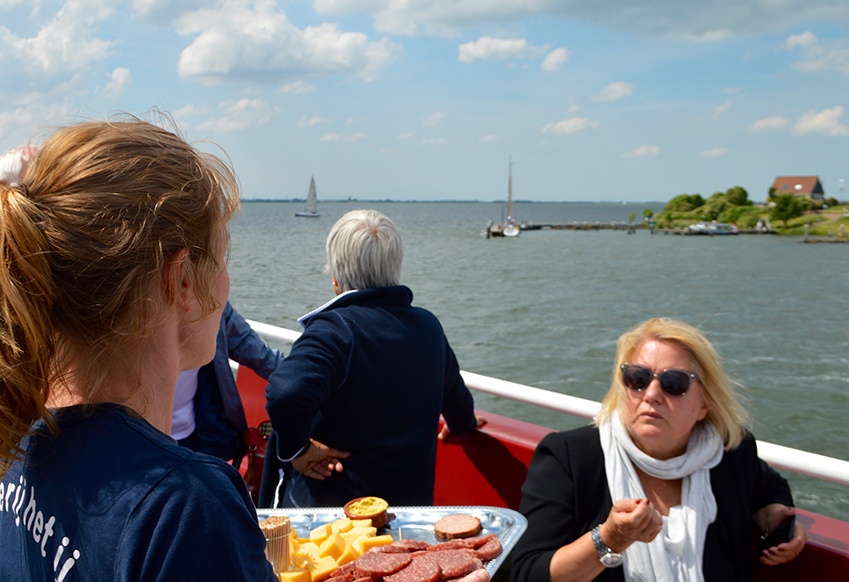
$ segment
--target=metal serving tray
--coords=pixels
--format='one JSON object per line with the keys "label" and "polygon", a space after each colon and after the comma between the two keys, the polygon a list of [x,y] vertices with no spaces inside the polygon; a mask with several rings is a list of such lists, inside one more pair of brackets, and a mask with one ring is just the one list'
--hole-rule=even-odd
{"label": "metal serving tray", "polygon": [[[479,518],[483,529],[482,533],[493,533],[498,537],[503,547],[502,554],[484,565],[490,574],[494,575],[527,527],[527,519],[517,511],[500,507],[480,506],[394,507],[390,506],[387,525],[378,530],[378,535],[389,534],[396,540],[403,539],[413,539],[438,544],[434,531],[434,524],[441,518],[449,514],[460,513],[473,515]],[[305,509],[257,509],[259,520],[275,515],[289,516],[291,525],[297,532],[299,537],[308,537],[310,530],[345,516],[341,508],[309,508]]]}

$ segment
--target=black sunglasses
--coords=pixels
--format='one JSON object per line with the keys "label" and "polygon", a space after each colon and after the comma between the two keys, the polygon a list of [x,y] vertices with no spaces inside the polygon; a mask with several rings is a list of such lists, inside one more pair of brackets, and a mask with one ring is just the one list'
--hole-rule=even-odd
{"label": "black sunglasses", "polygon": [[678,369],[666,369],[657,374],[645,366],[625,363],[620,366],[623,384],[628,388],[635,391],[642,391],[650,385],[654,378],[658,379],[663,392],[672,396],[681,396],[686,394],[693,380],[700,380],[696,373]]}

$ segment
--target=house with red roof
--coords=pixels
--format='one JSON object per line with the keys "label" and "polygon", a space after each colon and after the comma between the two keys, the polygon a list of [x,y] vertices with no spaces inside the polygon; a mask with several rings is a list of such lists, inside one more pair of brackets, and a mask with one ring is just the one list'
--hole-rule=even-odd
{"label": "house with red roof", "polygon": [[776,177],[770,189],[770,193],[776,195],[792,193],[806,196],[814,200],[823,200],[825,196],[821,182],[817,176],[780,176]]}

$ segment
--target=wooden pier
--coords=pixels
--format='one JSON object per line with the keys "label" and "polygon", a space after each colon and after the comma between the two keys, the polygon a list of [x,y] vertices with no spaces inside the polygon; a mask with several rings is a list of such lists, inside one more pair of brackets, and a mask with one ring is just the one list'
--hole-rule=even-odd
{"label": "wooden pier", "polygon": [[[732,233],[711,234],[691,231],[686,228],[659,228],[642,224],[630,224],[622,222],[601,223],[597,222],[592,223],[586,222],[579,223],[575,222],[567,224],[521,224],[521,231],[546,230],[565,230],[584,231],[617,230],[626,231],[629,235],[639,231],[647,231],[654,234],[693,236],[722,236],[731,235]],[[735,234],[755,234],[759,235],[770,234],[778,234],[774,229],[739,229]]]}

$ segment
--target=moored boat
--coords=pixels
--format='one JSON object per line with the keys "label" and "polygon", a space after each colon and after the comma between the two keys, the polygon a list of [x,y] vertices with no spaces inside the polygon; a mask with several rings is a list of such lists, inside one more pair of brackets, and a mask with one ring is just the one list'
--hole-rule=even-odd
{"label": "moored boat", "polygon": [[486,231],[487,238],[494,237],[515,237],[519,236],[521,229],[513,217],[512,204],[512,160],[510,159],[508,167],[508,185],[507,214],[506,219],[503,224],[495,224],[491,221],[487,224]]}
{"label": "moored boat", "polygon": [[[438,444],[435,506],[489,506],[517,509],[526,472],[537,443],[553,429],[483,411],[477,411],[490,421],[483,429],[464,435],[453,435]],[[849,571],[849,523],[817,513],[799,509],[796,516],[808,531],[807,547],[797,559],[781,566],[757,569],[753,573],[753,580],[842,580]],[[465,383],[472,390],[545,408],[588,419],[594,416],[600,404],[596,402],[518,384],[463,371]],[[759,441],[760,456],[779,470],[788,470],[849,486],[849,462]],[[237,379],[249,426],[256,427],[267,419],[265,408],[265,381],[247,368],[237,371]],[[299,336],[299,332],[250,320],[253,328],[266,338],[291,343]],[[258,467],[243,463],[242,471],[256,471]],[[247,474],[246,479],[252,486],[252,476]]]}
{"label": "moored boat", "polygon": [[690,225],[686,229],[684,233],[694,235],[735,235],[739,233],[738,229],[736,225],[724,223],[717,223],[716,221],[708,222],[703,222],[705,221]]}

